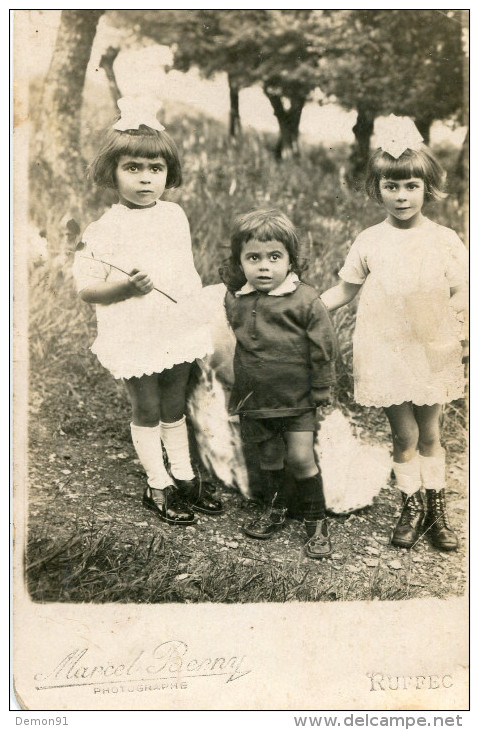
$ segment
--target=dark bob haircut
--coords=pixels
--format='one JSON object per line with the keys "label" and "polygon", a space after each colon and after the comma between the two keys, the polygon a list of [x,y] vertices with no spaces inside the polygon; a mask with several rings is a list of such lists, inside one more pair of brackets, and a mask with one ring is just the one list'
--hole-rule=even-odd
{"label": "dark bob haircut", "polygon": [[425,200],[430,201],[445,198],[444,188],[446,176],[445,172],[430,150],[425,145],[421,145],[420,149],[416,150],[407,149],[396,159],[381,149],[376,150],[370,158],[367,169],[365,183],[366,191],[370,198],[382,204],[379,188],[379,181],[383,178],[397,180],[404,180],[413,177],[421,178],[425,185]]}
{"label": "dark bob haircut", "polygon": [[134,157],[141,157],[152,159],[163,157],[167,166],[167,173],[166,188],[180,187],[182,180],[181,166],[177,146],[171,137],[164,131],[158,131],[141,124],[139,129],[123,131],[110,129],[106,132],[96,157],[89,169],[89,176],[98,186],[116,189],[117,185],[115,174],[119,158],[124,155]]}
{"label": "dark bob haircut", "polygon": [[241,267],[240,258],[244,244],[253,239],[260,241],[277,241],[282,243],[289,255],[291,268],[299,277],[307,267],[307,261],[301,257],[301,246],[294,225],[286,215],[277,209],[255,209],[236,217],[233,223],[231,234],[231,255],[219,270],[222,279],[230,291],[236,291],[246,283],[246,278]]}

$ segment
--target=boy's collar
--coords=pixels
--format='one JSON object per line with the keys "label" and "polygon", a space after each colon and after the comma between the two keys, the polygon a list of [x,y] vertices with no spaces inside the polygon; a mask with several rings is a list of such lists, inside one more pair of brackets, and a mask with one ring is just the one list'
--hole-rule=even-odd
{"label": "boy's collar", "polygon": [[[268,295],[273,296],[282,296],[294,292],[296,289],[296,283],[299,282],[299,278],[296,273],[290,272],[279,286],[268,292]],[[244,286],[235,293],[235,297],[240,297],[257,291],[248,281]]]}

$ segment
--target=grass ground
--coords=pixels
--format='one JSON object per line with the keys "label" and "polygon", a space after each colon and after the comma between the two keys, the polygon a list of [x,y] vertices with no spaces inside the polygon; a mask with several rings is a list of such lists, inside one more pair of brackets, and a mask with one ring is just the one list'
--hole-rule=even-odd
{"label": "grass ground", "polygon": [[[25,553],[27,587],[35,601],[104,602],[192,602],[205,601],[230,602],[340,600],[393,600],[430,596],[459,595],[465,591],[466,441],[464,401],[453,403],[445,411],[444,437],[448,452],[448,482],[453,526],[461,533],[459,553],[439,554],[423,538],[410,553],[389,547],[390,532],[400,507],[396,490],[387,484],[373,505],[354,514],[332,517],[333,555],[328,560],[312,562],[302,555],[302,527],[293,520],[279,536],[266,544],[246,540],[239,528],[254,508],[235,492],[221,490],[227,509],[221,518],[201,517],[197,525],[183,529],[166,527],[140,506],[145,477],[134,455],[128,432],[129,412],[125,391],[99,365],[89,350],[95,331],[94,311],[76,297],[67,265],[52,261],[32,269],[30,280],[30,456],[28,543]],[[190,219],[196,264],[205,284],[218,282],[217,265],[227,253],[229,224],[234,215],[255,206],[274,205],[286,211],[297,225],[311,262],[307,279],[322,290],[332,284],[350,242],[359,231],[383,218],[380,209],[341,183],[347,150],[307,149],[301,162],[275,163],[268,147],[269,139],[252,134],[232,146],[219,125],[205,119],[172,116],[165,121],[174,138],[181,142],[185,185],[170,195],[184,207]],[[360,408],[351,401],[351,340],[355,309],[354,304],[335,315],[344,365],[336,395],[370,438],[388,441],[387,427],[380,410]],[[464,211],[452,195],[428,214],[462,234]],[[100,216],[107,199],[92,190],[81,226]],[[452,170],[455,160],[443,150],[442,154]]]}

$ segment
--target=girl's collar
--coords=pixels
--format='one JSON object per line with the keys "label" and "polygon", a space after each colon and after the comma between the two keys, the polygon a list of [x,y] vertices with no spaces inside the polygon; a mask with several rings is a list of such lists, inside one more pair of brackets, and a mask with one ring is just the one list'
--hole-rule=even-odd
{"label": "girl's collar", "polygon": [[158,200],[156,200],[154,205],[143,207],[132,207],[128,206],[120,202],[116,203],[111,207],[115,207],[117,210],[124,211],[140,211],[151,210],[155,209],[158,205]]}
{"label": "girl's collar", "polygon": [[[294,292],[297,288],[296,284],[300,281],[296,273],[290,272],[280,285],[273,290],[269,291],[267,295],[270,296],[282,296]],[[235,297],[240,297],[247,294],[253,293],[257,291],[248,281],[242,288],[235,293]]]}
{"label": "girl's collar", "polygon": [[433,222],[425,216],[423,216],[419,224],[410,228],[403,228],[395,226],[390,222],[388,218],[387,218],[382,222],[390,228],[395,231],[404,232],[409,232],[421,229],[424,226]]}

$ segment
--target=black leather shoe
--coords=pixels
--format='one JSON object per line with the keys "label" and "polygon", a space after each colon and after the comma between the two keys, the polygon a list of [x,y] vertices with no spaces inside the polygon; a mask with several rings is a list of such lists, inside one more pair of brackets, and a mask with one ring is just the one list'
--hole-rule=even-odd
{"label": "black leather shoe", "polygon": [[423,524],[425,513],[421,493],[419,490],[407,498],[403,493],[403,509],[394,530],[391,540],[393,546],[409,549],[417,542],[423,531]]}
{"label": "black leather shoe", "polygon": [[186,505],[178,489],[174,487],[168,487],[163,490],[164,498],[164,503],[157,503],[152,496],[152,488],[146,487],[143,497],[143,506],[152,511],[162,520],[169,524],[182,525],[190,525],[195,523],[194,515]]}
{"label": "black leather shoe", "polygon": [[273,534],[282,529],[285,525],[286,519],[287,508],[279,508],[271,507],[261,516],[243,527],[243,531],[247,536],[259,539],[267,539],[271,538]]}
{"label": "black leather shoe", "polygon": [[220,500],[213,496],[213,487],[209,482],[203,481],[196,477],[191,480],[180,480],[175,478],[175,483],[189,506],[196,512],[213,515],[217,515],[223,513],[223,506]]}
{"label": "black leather shoe", "polygon": [[327,518],[310,521],[304,520],[306,531],[309,538],[305,545],[305,553],[307,557],[314,559],[319,559],[327,557],[331,554],[332,550],[328,529]]}
{"label": "black leather shoe", "polygon": [[426,489],[426,495],[427,511],[424,523],[424,533],[426,533],[434,547],[444,551],[453,551],[458,549],[458,540],[456,535],[449,524],[446,509],[444,489],[438,491],[434,490]]}

